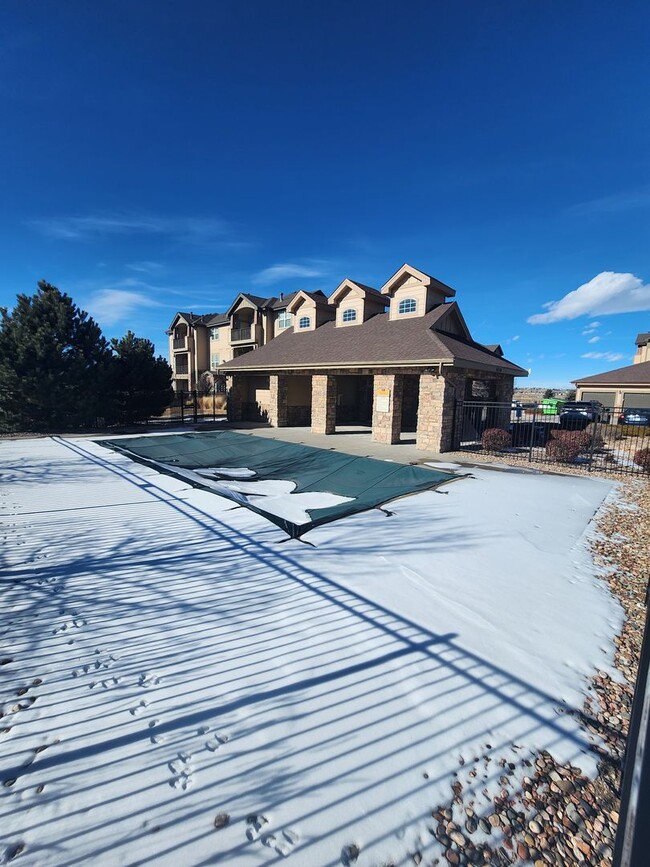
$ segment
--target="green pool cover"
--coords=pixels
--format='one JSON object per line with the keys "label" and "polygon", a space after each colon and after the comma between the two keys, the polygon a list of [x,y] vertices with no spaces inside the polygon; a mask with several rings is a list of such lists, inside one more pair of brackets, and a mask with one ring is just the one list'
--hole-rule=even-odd
{"label": "green pool cover", "polygon": [[[455,475],[430,469],[346,454],[318,448],[229,431],[212,431],[159,436],[150,436],[98,441],[101,445],[122,453],[133,459],[153,466],[160,471],[179,477],[197,487],[213,491],[209,484],[201,482],[200,477],[192,480],[172,469],[196,471],[217,468],[236,470],[246,468],[255,474],[246,476],[245,481],[280,480],[295,482],[294,493],[323,492],[353,499],[336,505],[309,510],[310,522],[297,524],[266,510],[259,503],[261,496],[254,505],[235,493],[232,498],[278,525],[295,538],[322,524],[381,505],[400,496],[434,488],[453,479]],[[233,476],[225,472],[220,479],[232,482]],[[218,472],[210,475],[216,479],[220,478]],[[220,493],[229,497],[227,490]]]}

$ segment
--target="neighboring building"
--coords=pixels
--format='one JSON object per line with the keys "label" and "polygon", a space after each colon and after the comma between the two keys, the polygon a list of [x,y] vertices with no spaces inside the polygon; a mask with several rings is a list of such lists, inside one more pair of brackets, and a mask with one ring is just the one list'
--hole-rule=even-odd
{"label": "neighboring building", "polygon": [[[528,376],[526,370],[506,360],[499,344],[483,345],[474,341],[456,302],[454,290],[418,269],[405,264],[378,290],[346,278],[327,299],[322,293],[297,292],[284,309],[293,317],[293,327],[265,332],[259,320],[260,312],[276,310],[273,305],[241,294],[230,309],[231,322],[236,312],[251,319],[245,327],[256,337],[256,351],[236,356],[219,367],[229,381],[229,414],[233,420],[265,418],[274,426],[310,425],[315,433],[333,434],[337,424],[371,424],[373,440],[388,443],[398,442],[402,431],[415,431],[417,447],[441,451],[451,448],[455,405],[461,399],[511,401],[515,376]],[[237,306],[242,298],[249,298],[250,305]]]}
{"label": "neighboring building", "polygon": [[636,351],[632,365],[575,380],[577,400],[597,400],[607,407],[620,408],[650,408],[650,333],[640,333],[636,339]]}
{"label": "neighboring building", "polygon": [[259,347],[292,325],[292,317],[286,310],[295,293],[278,297],[264,298],[241,292],[226,313],[196,315],[192,313],[180,312],[176,314],[167,332],[169,339],[169,358],[173,373],[173,388],[178,392],[196,389],[200,378],[207,371],[218,377],[221,364]]}

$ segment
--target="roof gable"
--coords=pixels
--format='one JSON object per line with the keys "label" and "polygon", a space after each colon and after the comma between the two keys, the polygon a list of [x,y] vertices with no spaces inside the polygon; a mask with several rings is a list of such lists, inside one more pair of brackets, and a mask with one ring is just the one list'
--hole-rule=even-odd
{"label": "roof gable", "polygon": [[452,297],[456,295],[455,290],[433,277],[406,263],[399,269],[397,270],[381,288],[380,292],[387,295],[391,295],[408,280],[412,279],[426,287],[431,286],[440,292],[446,297]]}
{"label": "roof gable", "polygon": [[329,304],[337,304],[340,299],[352,289],[360,290],[365,297],[369,297],[385,305],[390,302],[383,297],[379,291],[374,288],[350,279],[346,277],[330,295],[328,299]]}

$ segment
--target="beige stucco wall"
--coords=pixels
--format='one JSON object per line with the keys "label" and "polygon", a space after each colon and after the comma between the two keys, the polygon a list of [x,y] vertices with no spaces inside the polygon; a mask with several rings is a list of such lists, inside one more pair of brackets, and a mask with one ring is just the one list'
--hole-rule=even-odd
{"label": "beige stucco wall", "polygon": [[640,363],[650,361],[650,342],[643,346],[638,346],[634,358],[634,363]]}

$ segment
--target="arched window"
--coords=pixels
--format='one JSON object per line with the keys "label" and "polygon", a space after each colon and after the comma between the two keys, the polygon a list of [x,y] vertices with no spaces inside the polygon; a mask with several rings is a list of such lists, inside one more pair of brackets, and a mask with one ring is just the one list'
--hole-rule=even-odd
{"label": "arched window", "polygon": [[311,317],[305,316],[304,316],[300,318],[299,323],[299,328],[302,329],[309,328],[311,323],[310,318]]}
{"label": "arched window", "polygon": [[407,298],[400,301],[398,308],[398,314],[403,314],[416,312],[417,306],[416,300],[412,298]]}
{"label": "arched window", "polygon": [[349,308],[344,310],[342,314],[342,322],[351,322],[356,320],[357,316],[357,312],[354,308]]}

